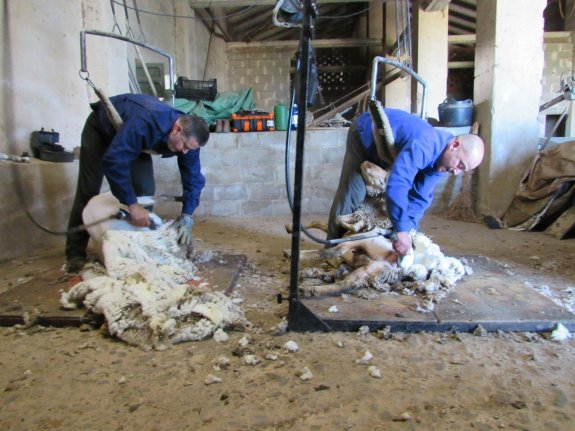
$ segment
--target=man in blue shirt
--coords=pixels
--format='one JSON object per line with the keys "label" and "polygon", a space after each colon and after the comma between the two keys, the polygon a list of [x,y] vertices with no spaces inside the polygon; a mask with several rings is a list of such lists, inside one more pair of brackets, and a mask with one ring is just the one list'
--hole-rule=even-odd
{"label": "man in blue shirt", "polygon": [[420,221],[433,200],[433,190],[443,176],[449,173],[456,175],[475,168],[482,162],[484,151],[484,144],[478,136],[470,134],[455,136],[447,132],[434,128],[424,120],[417,116],[397,109],[385,109],[383,114],[385,127],[388,133],[388,140],[381,136],[383,132],[375,128],[370,113],[365,113],[360,115],[350,127],[339,185],[330,212],[327,239],[339,238],[344,232],[336,223],[336,216],[353,213],[363,202],[367,193],[360,169],[362,161],[368,160],[389,171],[386,194],[386,202],[387,212],[395,230],[396,236],[393,245],[396,252],[403,257],[413,248],[409,234],[412,229],[417,229]]}
{"label": "man in blue shirt", "polygon": [[[89,200],[100,192],[104,176],[108,181],[112,194],[123,204],[129,207],[131,224],[141,227],[150,226],[149,212],[137,202],[137,196],[153,196],[156,192],[151,154],[159,154],[163,157],[177,156],[183,189],[183,199],[182,215],[173,223],[178,232],[180,242],[189,245],[191,241],[192,214],[199,204],[200,195],[205,183],[200,164],[200,148],[208,142],[209,129],[202,119],[184,114],[152,96],[141,94],[124,94],[109,98],[123,121],[122,126],[116,131],[103,104],[99,102],[91,105],[93,112],[89,115],[82,133],[80,153],[80,166],[76,193],[68,225],[69,229],[82,225],[82,213]],[[86,262],[86,251],[90,235],[84,231],[68,233],[66,244],[67,272],[78,272]]]}

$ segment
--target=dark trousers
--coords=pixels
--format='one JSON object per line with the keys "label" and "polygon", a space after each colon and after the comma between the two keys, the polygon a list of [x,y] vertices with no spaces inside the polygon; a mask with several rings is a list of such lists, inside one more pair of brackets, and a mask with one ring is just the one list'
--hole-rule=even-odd
{"label": "dark trousers", "polygon": [[[336,218],[341,215],[351,214],[362,205],[366,197],[366,186],[361,171],[361,164],[365,161],[370,159],[362,143],[354,122],[349,129],[346,142],[346,149],[343,162],[338,186],[331,208],[328,221],[328,226],[327,239],[334,239],[341,238],[346,231],[337,225]],[[387,162],[380,160],[370,160],[384,169],[389,170],[391,165]]]}
{"label": "dark trousers", "polygon": [[[104,177],[102,165],[102,160],[111,140],[101,132],[97,114],[93,111],[87,119],[82,132],[79,165],[79,172],[75,197],[69,219],[68,230],[83,224],[82,214],[84,209],[91,198],[99,194]],[[153,196],[155,192],[155,185],[152,159],[150,154],[142,153],[139,158],[133,161],[130,168],[131,172],[132,185],[137,196]],[[88,231],[81,231],[67,234],[65,252],[68,260],[75,257],[85,258],[89,239]]]}

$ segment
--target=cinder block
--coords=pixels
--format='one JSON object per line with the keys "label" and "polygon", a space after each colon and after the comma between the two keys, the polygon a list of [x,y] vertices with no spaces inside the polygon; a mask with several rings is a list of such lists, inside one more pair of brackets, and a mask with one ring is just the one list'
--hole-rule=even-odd
{"label": "cinder block", "polygon": [[274,200],[279,199],[285,198],[286,194],[285,187],[275,184],[271,184],[253,184],[248,186],[248,199],[251,201],[266,201],[270,202]]}
{"label": "cinder block", "polygon": [[247,187],[242,184],[233,184],[229,185],[214,185],[214,201],[231,200],[245,200],[247,197]]}
{"label": "cinder block", "polygon": [[208,183],[207,182],[201,193],[200,199],[200,203],[205,202],[212,202],[215,200],[214,196],[215,196],[214,192],[214,188],[215,186]]}
{"label": "cinder block", "polygon": [[223,169],[217,166],[209,166],[202,170],[206,180],[206,183],[214,185],[233,185],[238,184],[242,182],[242,175],[240,169],[231,168]]}
{"label": "cinder block", "polygon": [[273,203],[269,201],[244,201],[241,206],[241,216],[273,216]]}
{"label": "cinder block", "polygon": [[241,176],[242,183],[247,185],[254,186],[258,184],[273,183],[273,175],[274,171],[273,166],[269,165],[271,166],[250,167],[242,169]]}
{"label": "cinder block", "polygon": [[240,148],[239,153],[239,160],[238,167],[243,168],[247,167],[268,166],[274,166],[278,162],[278,158],[276,157],[276,153],[273,148],[267,148],[262,146],[259,148]]}
{"label": "cinder block", "polygon": [[227,153],[237,151],[238,144],[237,140],[237,136],[233,133],[211,133],[208,142],[204,148],[202,148],[201,157],[203,158],[205,154],[209,156],[216,151],[214,150],[221,150]]}
{"label": "cinder block", "polygon": [[287,200],[276,200],[274,201],[273,202],[273,215],[276,216],[290,216],[292,215],[291,210],[289,204]]}
{"label": "cinder block", "polygon": [[321,162],[329,166],[333,165],[337,166],[341,166],[345,155],[345,147],[339,147],[329,148],[325,148],[321,150]]}
{"label": "cinder block", "polygon": [[302,210],[307,214],[324,214],[326,217],[326,222],[331,207],[333,196],[332,199],[324,198],[322,199],[318,198],[310,199],[306,199],[305,206],[302,201]]}
{"label": "cinder block", "polygon": [[227,201],[219,201],[211,203],[210,215],[215,216],[229,217],[230,216],[240,216],[240,209],[241,205],[240,201],[233,201],[229,200]]}

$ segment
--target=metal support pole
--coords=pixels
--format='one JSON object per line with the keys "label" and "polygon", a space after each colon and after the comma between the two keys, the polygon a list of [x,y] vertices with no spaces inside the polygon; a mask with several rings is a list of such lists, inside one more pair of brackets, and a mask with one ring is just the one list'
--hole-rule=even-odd
{"label": "metal support pole", "polygon": [[300,68],[295,73],[299,74],[297,98],[299,112],[296,145],[294,183],[293,216],[292,220],[293,226],[291,251],[290,289],[288,319],[288,330],[330,330],[329,326],[324,323],[303,305],[299,298],[298,283],[301,228],[301,204],[303,180],[304,147],[308,93],[308,80],[310,68],[310,62],[312,51],[311,40],[317,14],[314,0],[303,0],[304,12],[303,23],[300,42]]}

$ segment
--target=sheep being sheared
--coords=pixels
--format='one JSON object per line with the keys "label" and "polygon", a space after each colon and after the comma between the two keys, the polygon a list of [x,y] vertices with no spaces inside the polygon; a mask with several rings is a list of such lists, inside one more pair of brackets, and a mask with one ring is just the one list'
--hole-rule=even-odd
{"label": "sheep being sheared", "polygon": [[393,250],[391,237],[392,233],[391,224],[385,213],[385,204],[382,198],[385,188],[387,172],[370,162],[363,162],[362,167],[362,174],[366,183],[368,195],[364,204],[352,214],[338,217],[337,223],[348,230],[347,239],[370,232],[379,234],[371,238],[347,241],[328,249],[300,251],[300,260],[319,259],[327,260],[335,270],[329,271],[322,271],[317,268],[306,268],[299,273],[303,280],[299,288],[305,296],[333,295],[351,291],[359,292],[360,296],[368,297],[373,296],[365,288],[370,288],[380,292],[394,292],[407,295],[421,295],[426,302],[426,309],[433,309],[433,302],[439,302],[466,272],[466,268],[460,260],[445,256],[430,238],[421,233],[412,231],[413,253],[403,258],[400,266]]}
{"label": "sheep being sheared", "polygon": [[82,273],[83,281],[75,285],[67,292],[62,292],[60,302],[63,307],[69,309],[85,306],[93,314],[104,315],[109,333],[132,345],[146,349],[162,349],[174,343],[204,339],[210,336],[219,328],[245,328],[249,323],[240,307],[222,293],[191,286],[189,281],[198,281],[196,264],[187,258],[188,250],[178,244],[176,231],[165,225],[158,230],[142,231],[109,230],[104,233],[102,242],[106,268],[93,264]]}

